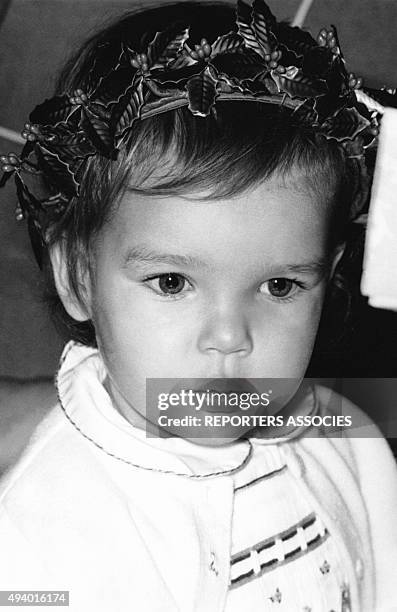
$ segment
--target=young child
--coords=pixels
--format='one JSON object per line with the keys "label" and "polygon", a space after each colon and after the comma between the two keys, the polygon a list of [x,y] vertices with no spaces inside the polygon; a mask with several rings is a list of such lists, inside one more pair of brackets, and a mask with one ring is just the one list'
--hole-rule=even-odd
{"label": "young child", "polygon": [[[56,310],[67,324],[69,336],[56,380],[58,401],[36,431],[18,464],[2,480],[0,514],[0,591],[29,591],[52,609],[56,590],[69,591],[69,608],[75,612],[270,610],[328,612],[397,610],[397,596],[394,586],[397,563],[397,470],[387,443],[366,416],[346,400],[318,385],[302,385],[315,341],[325,297],[330,294],[337,264],[348,247],[349,228],[368,196],[364,154],[377,135],[379,113],[362,103],[360,79],[346,73],[335,30],[321,32],[317,43],[308,33],[276,21],[262,0],[250,6],[239,1],[236,14],[228,4],[181,3],[128,15],[87,42],[62,73],[56,97],[35,108],[23,132],[28,142],[21,156],[3,156],[4,180],[15,176],[20,204],[17,216],[27,218],[35,252],[47,275]],[[251,392],[249,413],[269,417],[269,427],[260,423],[201,427],[191,423],[180,435],[177,422],[163,422],[168,438],[158,431],[153,408],[146,410],[146,380],[160,379],[182,389],[187,378],[195,390]],[[275,401],[261,412],[251,397],[261,381],[274,381]],[[347,427],[342,435],[326,425],[341,414],[364,428],[357,433]],[[235,408],[204,406],[203,416],[239,416]],[[305,416],[313,426],[289,422],[290,417]]]}

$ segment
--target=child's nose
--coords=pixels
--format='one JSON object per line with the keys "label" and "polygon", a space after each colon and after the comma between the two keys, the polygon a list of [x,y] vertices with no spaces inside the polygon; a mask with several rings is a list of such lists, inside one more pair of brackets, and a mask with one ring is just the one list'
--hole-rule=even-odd
{"label": "child's nose", "polygon": [[211,314],[203,323],[198,343],[199,350],[206,353],[217,352],[225,354],[238,353],[242,356],[250,354],[253,348],[253,343],[248,321],[244,311],[219,309]]}

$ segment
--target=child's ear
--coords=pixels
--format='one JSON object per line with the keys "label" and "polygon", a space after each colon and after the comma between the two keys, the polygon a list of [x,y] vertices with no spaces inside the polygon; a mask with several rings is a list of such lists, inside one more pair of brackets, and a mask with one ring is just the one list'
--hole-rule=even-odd
{"label": "child's ear", "polygon": [[75,320],[81,322],[86,321],[91,318],[91,286],[88,265],[83,268],[80,264],[77,274],[77,279],[80,289],[81,298],[76,295],[71,284],[68,272],[68,264],[63,244],[60,242],[50,248],[50,258],[57,292],[67,313]]}
{"label": "child's ear", "polygon": [[345,250],[346,244],[347,243],[343,243],[339,245],[338,245],[334,251],[333,256],[333,258],[331,264],[330,274],[329,278],[331,279],[333,277],[336,267],[343,255]]}

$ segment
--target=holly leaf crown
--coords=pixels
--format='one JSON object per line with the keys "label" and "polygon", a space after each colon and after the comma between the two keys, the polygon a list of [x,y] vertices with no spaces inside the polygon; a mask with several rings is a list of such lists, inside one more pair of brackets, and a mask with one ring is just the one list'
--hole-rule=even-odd
{"label": "holly leaf crown", "polygon": [[[27,142],[20,155],[12,153],[0,157],[2,172],[0,188],[14,175],[19,203],[16,212],[17,219],[27,218],[31,229],[40,235],[48,223],[59,218],[66,210],[71,199],[79,195],[81,176],[87,157],[98,155],[115,159],[134,122],[184,106],[194,115],[206,117],[212,112],[217,102],[232,100],[260,102],[288,107],[299,121],[325,137],[337,141],[347,154],[362,159],[369,148],[375,147],[384,106],[397,106],[396,90],[363,88],[362,79],[347,71],[335,27],[321,30],[316,40],[306,31],[276,20],[263,0],[253,0],[252,6],[238,0],[236,14],[236,30],[218,37],[211,45],[204,37],[199,44],[190,44],[189,26],[178,24],[156,34],[143,54],[122,44],[116,64],[104,72],[99,63],[95,61],[84,88],[45,100],[32,111],[22,133]],[[52,194],[44,199],[34,195],[24,179],[25,174],[42,175]]]}

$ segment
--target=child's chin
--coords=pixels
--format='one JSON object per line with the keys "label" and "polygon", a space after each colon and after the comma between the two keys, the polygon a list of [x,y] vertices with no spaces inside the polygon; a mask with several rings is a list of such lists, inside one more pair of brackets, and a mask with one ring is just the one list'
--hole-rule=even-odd
{"label": "child's chin", "polygon": [[221,447],[236,442],[242,438],[247,438],[253,428],[245,424],[238,423],[234,426],[229,423],[222,425],[206,426],[200,423],[196,425],[189,422],[188,425],[181,427],[174,425],[180,421],[172,421],[171,419],[158,428],[157,433],[158,437],[177,437],[188,441],[200,446]]}

